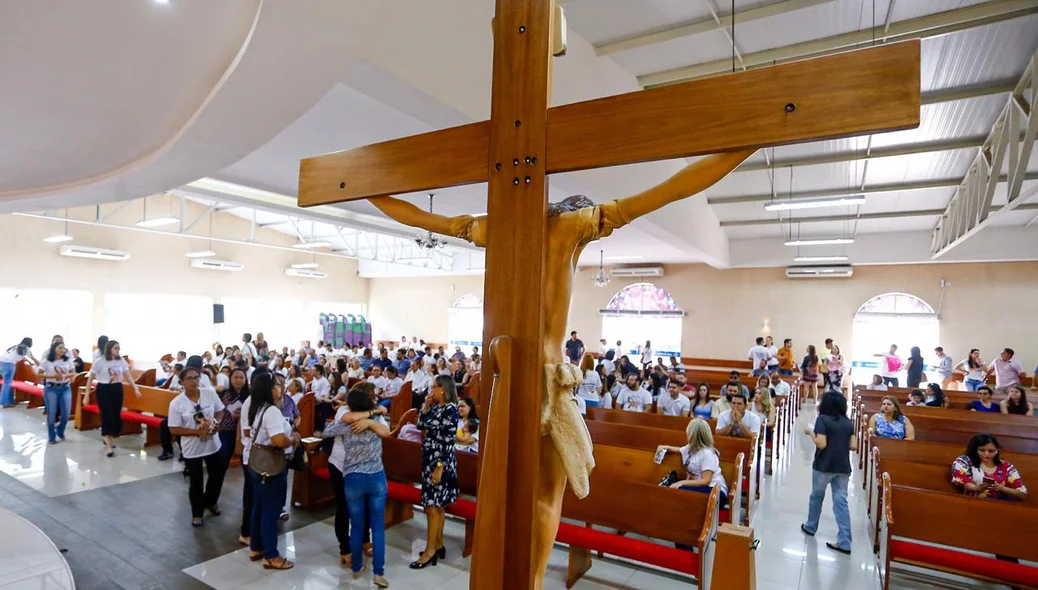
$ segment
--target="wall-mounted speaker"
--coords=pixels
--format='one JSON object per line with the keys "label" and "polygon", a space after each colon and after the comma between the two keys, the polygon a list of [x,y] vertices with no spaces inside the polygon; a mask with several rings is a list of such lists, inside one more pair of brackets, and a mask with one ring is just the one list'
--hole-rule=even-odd
{"label": "wall-mounted speaker", "polygon": [[214,324],[219,324],[224,323],[224,304],[213,304],[213,320]]}

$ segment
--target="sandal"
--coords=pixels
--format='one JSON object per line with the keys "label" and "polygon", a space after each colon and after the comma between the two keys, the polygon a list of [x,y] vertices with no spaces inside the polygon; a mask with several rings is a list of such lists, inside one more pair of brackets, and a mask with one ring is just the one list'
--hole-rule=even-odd
{"label": "sandal", "polygon": [[219,516],[221,513],[217,505],[214,504],[214,505],[208,508],[208,509],[213,516]]}
{"label": "sandal", "polygon": [[365,556],[370,557],[374,556],[373,555],[373,547],[371,543],[365,543],[363,547],[363,551]]}
{"label": "sandal", "polygon": [[389,583],[384,576],[376,575],[373,578],[373,583],[376,587],[381,588],[389,588]]}
{"label": "sandal", "polygon": [[249,556],[249,560],[253,562],[263,559],[263,556],[261,551],[257,551],[257,552],[250,551]]}
{"label": "sandal", "polygon": [[293,568],[295,564],[282,556],[272,559],[263,559],[263,569],[281,570],[285,570]]}
{"label": "sandal", "polygon": [[242,536],[240,535],[238,539],[239,543],[245,546],[249,546],[251,543],[251,539],[248,537]]}
{"label": "sandal", "polygon": [[340,564],[347,567],[352,567],[352,558],[350,554],[340,555]]}
{"label": "sandal", "polygon": [[192,526],[198,528],[196,527],[201,527],[204,523],[204,522],[202,518],[193,518],[192,521]]}

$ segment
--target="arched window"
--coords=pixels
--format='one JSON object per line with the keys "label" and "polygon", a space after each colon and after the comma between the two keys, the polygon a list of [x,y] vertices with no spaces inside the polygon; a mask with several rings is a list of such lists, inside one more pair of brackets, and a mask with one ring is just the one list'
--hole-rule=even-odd
{"label": "arched window", "polygon": [[677,304],[669,292],[650,283],[636,283],[625,287],[613,296],[606,308],[599,310],[602,317],[602,334],[610,348],[616,348],[617,341],[621,342],[617,354],[636,354],[647,341],[651,341],[653,350],[660,356],[680,356],[682,323],[685,313]]}
{"label": "arched window", "polygon": [[474,346],[482,347],[483,319],[483,303],[482,298],[474,294],[468,293],[460,296],[456,299],[449,310],[449,318],[448,333],[450,346],[462,346],[467,354],[471,351],[467,349]]}
{"label": "arched window", "polygon": [[[891,377],[896,375],[884,375],[884,359],[875,355],[888,353],[892,344],[897,346],[897,355],[907,362],[912,347],[918,346],[923,357],[929,361],[935,360],[934,348],[938,346],[940,336],[939,319],[933,308],[925,301],[908,293],[892,292],[872,297],[861,305],[854,318],[852,335],[853,343],[853,355],[852,366],[860,368],[864,375],[858,375],[856,381],[866,382],[872,374]],[[905,385],[903,372],[899,372],[900,385]]]}

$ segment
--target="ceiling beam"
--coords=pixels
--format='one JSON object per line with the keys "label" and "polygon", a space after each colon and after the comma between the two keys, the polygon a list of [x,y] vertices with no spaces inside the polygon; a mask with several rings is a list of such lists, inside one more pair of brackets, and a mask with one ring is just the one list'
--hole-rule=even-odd
{"label": "ceiling beam", "polygon": [[844,162],[929,153],[965,149],[976,149],[982,146],[985,138],[979,137],[916,143],[834,153],[782,159],[775,158],[770,167],[766,162],[755,162],[745,163],[734,171],[741,172],[762,171],[774,167],[804,166]]}
{"label": "ceiling beam", "polygon": [[[768,202],[774,200],[785,200],[791,198],[812,198],[845,196],[851,194],[873,194],[945,188],[957,188],[962,182],[962,178],[947,178],[930,180],[867,186],[858,190],[846,188],[805,191],[782,195],[777,199],[770,194],[745,195],[726,197],[714,197],[706,199],[709,205],[725,205],[758,202]],[[1024,180],[1038,180],[1038,171],[1026,173]],[[1002,183],[1007,182],[1007,175],[1001,175],[998,182]]]}
{"label": "ceiling beam", "polygon": [[[731,26],[732,16],[730,12],[725,14],[699,20],[687,22],[605,43],[595,46],[596,54],[600,56],[634,49]],[[786,0],[763,6],[736,12],[736,23],[740,24],[794,11],[803,8],[831,2],[833,0]]]}
{"label": "ceiling beam", "polygon": [[[1032,0],[995,0],[989,2],[892,23],[886,32],[879,26],[743,55],[745,67],[749,69],[773,65],[808,57],[816,57],[843,51],[873,42],[886,42],[930,38],[1038,13],[1038,5]],[[732,66],[729,57],[698,64],[670,69],[638,76],[638,82],[644,87],[648,88],[682,82],[729,72]]]}
{"label": "ceiling beam", "polygon": [[[945,209],[930,209],[926,210],[868,213],[858,215],[852,214],[806,217],[794,219],[761,219],[721,221],[720,227],[766,226],[793,223],[806,223],[836,222],[887,219],[917,217],[935,217],[944,214]],[[1015,210],[1038,210],[1038,203],[1019,205]],[[997,212],[1003,208],[1002,206],[993,206],[990,210],[991,214]]]}

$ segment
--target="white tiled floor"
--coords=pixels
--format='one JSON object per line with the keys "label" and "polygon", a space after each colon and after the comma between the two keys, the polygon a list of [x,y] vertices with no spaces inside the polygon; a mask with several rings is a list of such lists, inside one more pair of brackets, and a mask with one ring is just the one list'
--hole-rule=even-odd
{"label": "white tiled floor", "polygon": [[0,509],[0,530],[4,531],[0,538],[0,589],[72,590],[74,586],[71,572],[64,558],[58,549],[44,533],[27,520],[7,510]]}
{"label": "white tiled floor", "polygon": [[66,430],[66,441],[53,445],[47,444],[47,430],[42,408],[29,409],[22,404],[14,408],[0,409],[0,470],[48,496],[52,497],[124,483],[180,471],[184,467],[176,461],[159,462],[153,458],[161,451],[157,445],[143,449],[144,435],[117,438],[115,456],[111,458],[105,456],[99,429],[79,433],[70,421]]}
{"label": "white tiled floor", "polygon": [[[831,501],[827,499],[816,537],[807,537],[798,529],[806,515],[810,489],[813,448],[802,432],[803,424],[814,422],[814,407],[805,407],[796,431],[794,448],[782,457],[774,475],[765,479],[763,497],[753,525],[761,543],[755,557],[758,590],[878,590],[879,577],[866,530],[867,520],[859,476],[855,473],[849,490],[853,538],[852,555],[846,556],[826,548],[825,541],[835,540],[836,530]],[[246,548],[183,570],[217,590],[248,589],[294,589],[371,588],[370,570],[363,579],[354,582],[350,572],[338,564],[337,548],[330,522],[321,522],[282,536],[280,546],[297,564],[293,570],[278,572],[264,571],[259,564],[248,561]],[[410,570],[407,565],[418,556],[425,543],[425,519],[420,513],[415,519],[387,531],[387,578],[395,589],[468,590],[470,560],[459,557],[463,536],[463,525],[449,520],[444,531],[449,560],[421,571]],[[607,559],[595,559],[592,569],[576,584],[575,589],[618,589],[666,590],[692,587],[688,578],[649,568]],[[545,590],[565,589],[566,551],[555,549],[544,584]],[[891,588],[932,588],[936,585],[895,575]]]}

